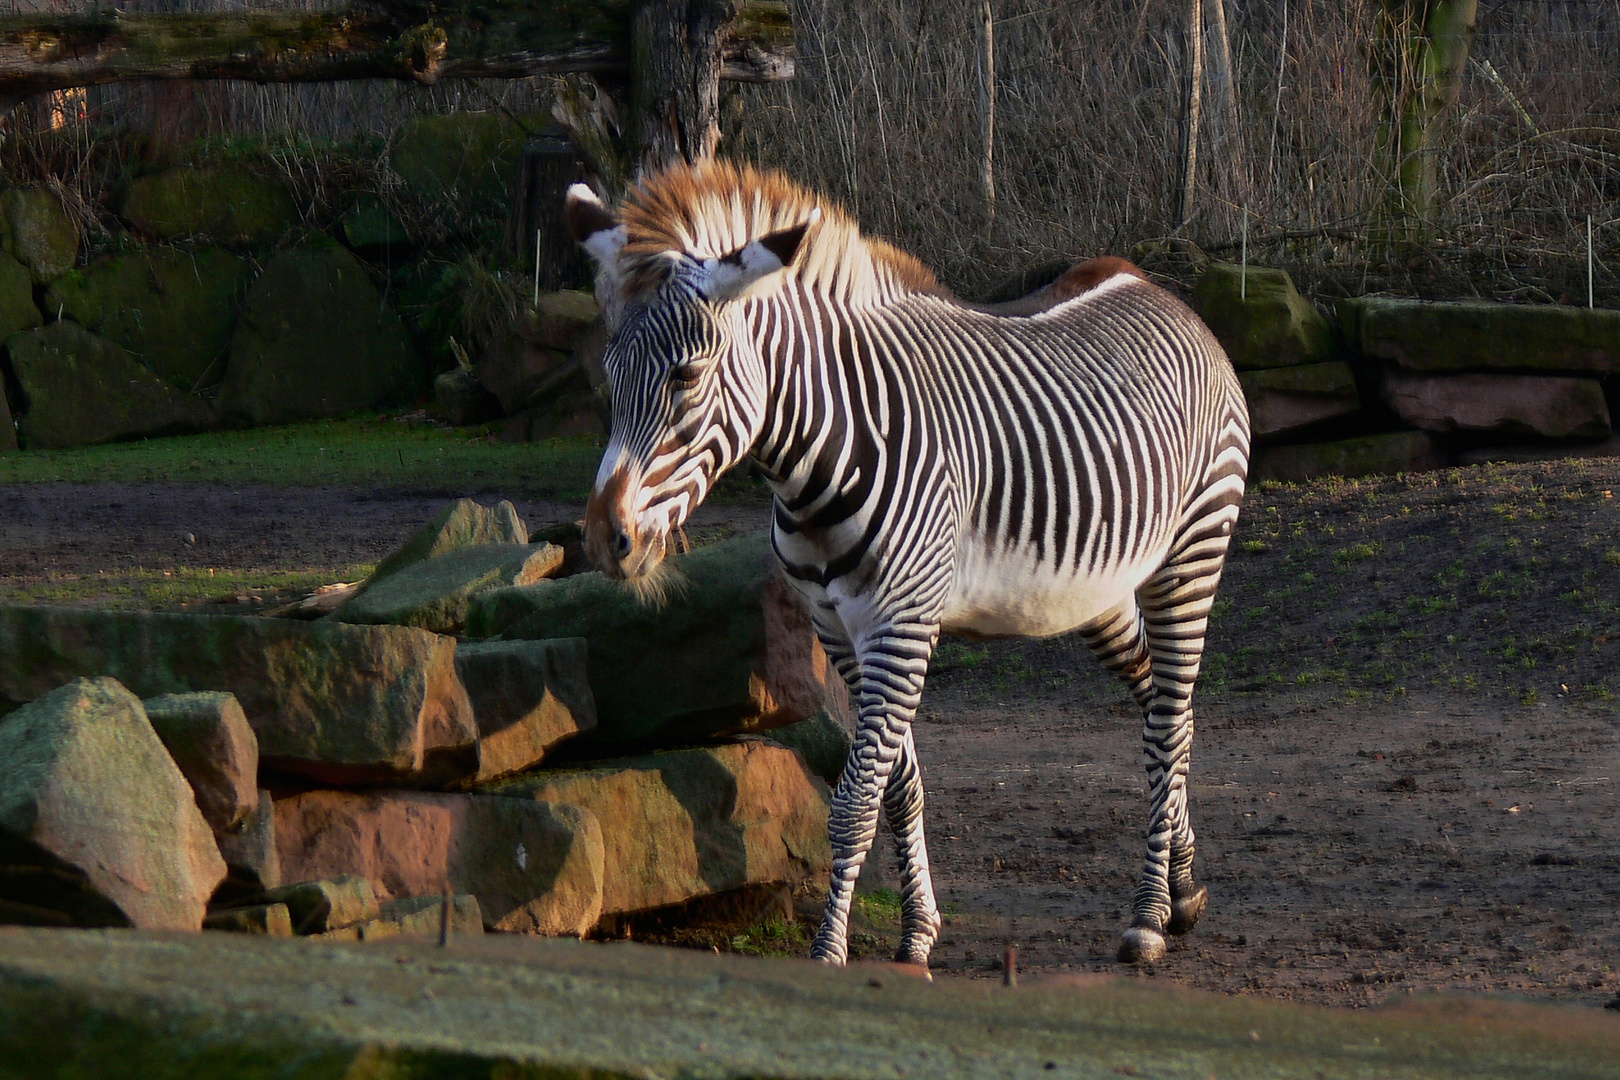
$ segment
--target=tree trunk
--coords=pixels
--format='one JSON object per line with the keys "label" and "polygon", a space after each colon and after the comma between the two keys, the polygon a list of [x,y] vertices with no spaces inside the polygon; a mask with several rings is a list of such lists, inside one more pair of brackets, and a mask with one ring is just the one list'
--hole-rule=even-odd
{"label": "tree trunk", "polygon": [[1202,0],[1187,0],[1187,27],[1186,31],[1187,65],[1181,151],[1181,175],[1175,214],[1175,227],[1178,231],[1185,225],[1193,210],[1196,182],[1197,158],[1201,112],[1203,73],[1203,27]]}
{"label": "tree trunk", "polygon": [[646,0],[633,16],[631,32],[632,51],[629,132],[632,158],[644,172],[680,162],[693,163],[712,157],[719,140],[719,85],[727,27],[742,9],[741,0]]}
{"label": "tree trunk", "polygon": [[1421,242],[1431,236],[1435,212],[1437,166],[1430,139],[1437,119],[1457,99],[1475,25],[1477,0],[1382,0],[1372,72],[1383,103],[1375,143],[1375,160],[1389,184],[1378,235],[1390,242]]}
{"label": "tree trunk", "polygon": [[[193,14],[146,14],[108,10],[87,14],[35,14],[0,16],[0,95],[19,97],[51,90],[129,80],[178,79],[238,79],[262,82],[321,82],[368,78],[432,83],[449,78],[515,78],[577,71],[624,78],[631,68],[632,20],[624,4],[585,0],[358,0],[346,9],[331,12],[269,11]],[[706,61],[721,79],[769,82],[793,77],[793,42],[786,4],[778,0],[733,0],[710,6],[730,13],[707,29],[707,40],[719,40],[720,52]]]}

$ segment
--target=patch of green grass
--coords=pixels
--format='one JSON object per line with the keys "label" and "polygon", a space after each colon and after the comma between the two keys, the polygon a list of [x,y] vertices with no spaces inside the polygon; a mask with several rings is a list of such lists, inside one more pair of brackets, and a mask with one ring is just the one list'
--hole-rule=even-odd
{"label": "patch of green grass", "polygon": [[855,904],[864,918],[871,922],[882,923],[891,923],[898,922],[901,916],[901,897],[897,890],[882,888],[866,892],[858,893],[855,897]]}
{"label": "patch of green grass", "polygon": [[730,941],[730,951],[740,954],[754,956],[796,957],[805,955],[810,947],[813,932],[810,924],[803,922],[787,922],[779,918],[773,918],[749,928],[742,933],[732,937]]}
{"label": "patch of green grass", "polygon": [[930,672],[936,674],[952,670],[975,670],[988,659],[990,651],[987,646],[973,647],[957,641],[944,641],[934,650],[930,662]]}
{"label": "patch of green grass", "polygon": [[1376,557],[1382,550],[1382,542],[1374,541],[1352,544],[1333,553],[1332,560],[1335,565],[1341,568]]}
{"label": "patch of green grass", "polygon": [[85,482],[251,484],[260,483],[287,486],[356,486],[458,492],[488,490],[575,499],[587,497],[602,453],[594,438],[579,437],[518,444],[501,443],[481,429],[453,429],[383,417],[369,417],[53,450],[34,450],[0,456],[0,483]]}

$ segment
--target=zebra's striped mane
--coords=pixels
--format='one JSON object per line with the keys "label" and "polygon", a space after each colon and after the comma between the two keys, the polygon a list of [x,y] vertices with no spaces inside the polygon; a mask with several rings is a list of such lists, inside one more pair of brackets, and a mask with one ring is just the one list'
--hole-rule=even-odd
{"label": "zebra's striped mane", "polygon": [[809,289],[858,305],[877,302],[894,293],[928,293],[950,297],[950,291],[915,257],[883,241],[862,236],[856,222],[840,208],[799,187],[781,174],[715,160],[694,166],[680,166],[646,177],[630,192],[619,216],[628,236],[619,258],[621,278],[632,295],[654,286],[667,271],[667,253],[676,252],[700,259],[723,257],[762,237],[809,222],[817,206],[823,213],[810,227],[791,270]]}

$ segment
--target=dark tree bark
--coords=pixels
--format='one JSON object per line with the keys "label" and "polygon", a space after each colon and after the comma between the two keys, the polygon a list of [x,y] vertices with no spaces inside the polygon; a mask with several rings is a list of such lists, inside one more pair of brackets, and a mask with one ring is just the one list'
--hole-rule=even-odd
{"label": "dark tree bark", "polygon": [[[628,0],[360,0],[335,12],[229,12],[202,14],[143,14],[108,10],[85,14],[37,14],[0,16],[0,94],[16,97],[52,90],[130,80],[179,79],[238,79],[262,82],[318,82],[373,78],[434,82],[449,78],[499,78],[580,72],[625,78],[631,69],[633,10]],[[716,78],[774,82],[793,76],[793,40],[785,3],[775,0],[734,0],[724,8],[732,14],[709,34],[720,42]]]}
{"label": "dark tree bark", "polygon": [[719,85],[728,26],[742,10],[742,0],[644,0],[633,17],[629,136],[633,157],[645,171],[680,162],[695,163],[712,156],[719,139]]}

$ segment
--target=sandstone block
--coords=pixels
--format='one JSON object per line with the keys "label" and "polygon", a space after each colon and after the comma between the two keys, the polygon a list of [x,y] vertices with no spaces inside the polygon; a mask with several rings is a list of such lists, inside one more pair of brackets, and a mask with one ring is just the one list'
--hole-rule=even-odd
{"label": "sandstone block", "polygon": [[[410,898],[382,903],[379,917],[352,926],[318,935],[325,939],[371,941],[393,938],[418,938],[437,939],[441,929],[445,903],[444,897]],[[481,935],[485,932],[483,917],[476,897],[470,894],[451,897],[448,932],[452,938],[470,935]]]}
{"label": "sandstone block", "polygon": [[282,181],[235,165],[182,166],[131,180],[120,214],[139,232],[157,239],[204,238],[227,244],[241,244],[274,239],[298,220],[298,209]]}
{"label": "sandstone block", "polygon": [[46,295],[46,308],[116,342],[160,378],[184,391],[217,381],[223,373],[222,359],[235,327],[239,307],[253,276],[249,261],[217,247],[188,250],[152,245],[135,252],[102,258],[80,272],[69,273],[54,281]]}
{"label": "sandstone block", "polygon": [[1379,297],[1368,297],[1339,303],[1339,319],[1364,355],[1390,359],[1413,371],[1453,371],[1469,369],[1519,369],[1529,371],[1610,373],[1620,371],[1620,310],[1467,301],[1435,302]]}
{"label": "sandstone block", "polygon": [[380,917],[381,912],[379,902],[371,882],[363,876],[342,873],[324,879],[302,880],[267,891],[256,898],[257,906],[277,904],[287,907],[294,932],[303,935],[322,933]]}
{"label": "sandstone block", "polygon": [[645,606],[619,584],[595,572],[519,588],[493,590],[473,600],[466,629],[471,638],[499,635],[504,639],[582,637],[588,641],[588,669],[598,717],[597,730],[582,735],[574,750],[610,754],[720,735],[779,727],[812,716],[832,699],[847,697],[845,686],[822,652],[804,607],[777,571],[767,535],[760,534],[712,545],[669,560],[681,583],[662,607]]}
{"label": "sandstone block", "polygon": [[229,902],[279,887],[282,883],[275,843],[273,802],[269,791],[259,790],[256,806],[240,823],[230,830],[216,834],[216,841],[227,868],[226,878],[215,891],[215,902]]}
{"label": "sandstone block", "polygon": [[1304,428],[1324,420],[1357,412],[1360,405],[1355,379],[1348,364],[1340,361],[1242,372],[1239,377],[1249,407],[1252,431],[1255,436],[1275,435]]}
{"label": "sandstone block", "polygon": [[276,802],[278,851],[284,875],[296,877],[347,874],[366,878],[387,899],[441,894],[447,883],[452,892],[475,895],[487,925],[492,929],[530,933],[582,935],[594,925],[601,912],[603,877],[603,837],[595,816],[574,806],[465,794],[314,791]]}
{"label": "sandstone block", "polygon": [[434,381],[433,414],[454,426],[470,426],[494,420],[501,415],[499,401],[479,383],[471,371],[458,367],[437,376]]}
{"label": "sandstone block", "polygon": [[27,448],[62,448],[172,432],[204,430],[216,426],[212,409],[199,398],[179,392],[134,360],[119,346],[65,319],[14,335],[6,343],[13,370],[27,406],[18,426],[19,439]]}
{"label": "sandstone block", "polygon": [[529,543],[528,531],[511,501],[502,500],[491,510],[470,499],[463,498],[448,506],[403,543],[380,560],[365,585],[370,586],[407,566],[459,549],[482,545],[520,545]]}
{"label": "sandstone block", "polygon": [[199,808],[216,835],[236,828],[259,805],[257,740],[239,704],[231,694],[219,691],[156,696],[142,702],[151,724],[193,790]]}
{"label": "sandstone block", "polygon": [[1481,374],[1423,375],[1396,370],[1386,373],[1383,390],[1386,401],[1405,422],[1426,431],[1486,431],[1527,434],[1553,438],[1603,438],[1612,433],[1611,420],[1601,383],[1591,378]]}
{"label": "sandstone block", "polygon": [[811,773],[831,786],[836,786],[851,752],[853,740],[848,718],[831,709],[825,709],[813,716],[797,723],[773,729],[767,735],[770,740],[798,753]]}
{"label": "sandstone block", "polygon": [[533,314],[532,335],[536,343],[543,347],[561,350],[572,350],[580,334],[602,318],[602,312],[591,293],[575,290],[563,290],[557,292],[541,293]]}
{"label": "sandstone block", "polygon": [[600,821],[604,852],[602,915],[645,911],[750,885],[791,884],[825,874],[831,866],[826,824],[830,795],[795,752],[759,739],[744,742],[596,763],[576,769],[536,771],[481,789],[516,800],[527,799],[582,807]]}
{"label": "sandstone block", "polygon": [[209,913],[202,924],[204,929],[253,934],[275,937],[294,937],[294,929],[287,904],[276,903],[247,907],[226,909]]}
{"label": "sandstone block", "polygon": [[581,638],[477,642],[460,644],[456,656],[457,674],[468,692],[479,731],[480,757],[479,781],[487,781],[538,765],[552,747],[596,726],[596,712],[586,667],[587,643]]}
{"label": "sandstone block", "polygon": [[220,413],[254,424],[283,423],[382,407],[414,398],[426,380],[426,372],[417,361],[399,318],[373,285],[365,268],[345,249],[330,241],[291,248],[274,257],[250,288],[232,341],[218,400]]}
{"label": "sandstone block", "polygon": [[1333,335],[1324,317],[1296,290],[1287,272],[1250,265],[1246,270],[1235,264],[1211,263],[1194,289],[1193,304],[1238,369],[1269,368],[1324,361],[1332,356],[1334,349]]}
{"label": "sandstone block", "polygon": [[226,871],[222,858],[184,778],[149,725],[139,699],[111,678],[75,679],[0,720],[0,899],[67,914],[74,924],[194,930],[200,927],[207,901]]}
{"label": "sandstone block", "polygon": [[477,735],[466,694],[454,672],[455,640],[412,628],[226,616],[16,606],[0,608],[0,708],[25,702],[77,675],[111,674],[143,696],[208,690],[234,693],[256,735],[263,766],[331,782],[446,782],[477,773]]}
{"label": "sandstone block", "polygon": [[340,622],[417,626],[441,634],[455,634],[463,627],[473,597],[496,588],[532,584],[553,574],[563,564],[563,549],[549,544],[484,544],[456,549],[404,567],[368,585],[334,610],[330,617]]}
{"label": "sandstone block", "polygon": [[1275,480],[1298,482],[1322,476],[1356,477],[1377,474],[1391,474],[1435,468],[1442,463],[1433,439],[1424,432],[1395,432],[1326,443],[1273,447],[1261,453],[1251,474],[1251,480]]}

